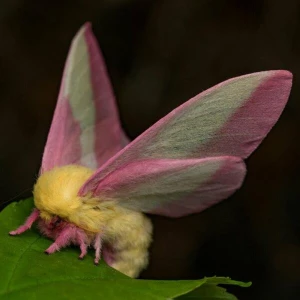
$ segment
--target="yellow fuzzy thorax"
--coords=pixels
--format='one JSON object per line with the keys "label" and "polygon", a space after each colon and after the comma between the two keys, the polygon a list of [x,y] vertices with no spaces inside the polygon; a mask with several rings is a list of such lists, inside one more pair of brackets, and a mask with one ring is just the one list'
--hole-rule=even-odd
{"label": "yellow fuzzy thorax", "polygon": [[34,201],[36,206],[40,212],[40,217],[47,221],[51,220],[53,216],[58,216],[66,221],[74,224],[85,231],[88,236],[92,238],[95,234],[100,233],[102,240],[113,246],[116,253],[115,260],[112,267],[132,277],[137,277],[141,270],[144,269],[148,262],[148,249],[152,239],[152,226],[150,220],[142,213],[124,208],[118,204],[118,200],[78,196],[79,190],[86,181],[93,173],[93,171],[85,167],[74,165],[67,165],[69,166],[58,167],[44,173],[39,177],[34,187]]}
{"label": "yellow fuzzy thorax", "polygon": [[[69,222],[71,222],[88,231],[94,232],[98,232],[101,226],[109,215],[106,210],[104,218],[100,209],[95,209],[95,202],[91,200],[91,204],[85,199],[78,196],[79,190],[89,177],[93,174],[92,170],[82,166],[74,165],[67,165],[69,166],[57,167],[44,173],[38,178],[33,190],[35,206],[40,210],[40,217],[48,221],[55,215],[56,215]],[[106,203],[103,207],[107,206],[113,210],[113,203]]]}

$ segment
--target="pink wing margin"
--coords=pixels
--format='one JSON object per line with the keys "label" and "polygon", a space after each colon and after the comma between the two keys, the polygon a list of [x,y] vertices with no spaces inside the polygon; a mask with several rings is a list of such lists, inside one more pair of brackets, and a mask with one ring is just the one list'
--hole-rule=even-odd
{"label": "pink wing margin", "polygon": [[95,169],[99,167],[126,145],[128,144],[128,140],[121,128],[117,109],[115,99],[104,61],[96,40],[92,32],[90,23],[86,23],[79,31],[73,40],[71,45],[63,75],[59,96],[43,156],[42,162],[41,173],[58,166],[70,164],[80,164]]}

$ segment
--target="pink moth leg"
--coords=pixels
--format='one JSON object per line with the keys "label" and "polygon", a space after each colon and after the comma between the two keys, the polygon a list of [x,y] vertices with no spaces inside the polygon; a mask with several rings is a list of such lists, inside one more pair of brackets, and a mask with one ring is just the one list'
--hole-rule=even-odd
{"label": "pink moth leg", "polygon": [[95,251],[95,255],[94,264],[97,265],[99,264],[99,260],[101,259],[101,253],[102,243],[100,233],[98,233],[95,238],[94,245]]}
{"label": "pink moth leg", "polygon": [[83,232],[79,229],[71,225],[72,226],[68,226],[62,230],[62,231],[56,239],[54,243],[50,245],[50,247],[44,252],[47,254],[51,254],[70,244],[70,243],[75,241],[79,244],[81,252],[81,253],[79,257],[81,260],[87,253],[87,246],[85,242],[86,238],[86,237]]}
{"label": "pink moth leg", "polygon": [[110,266],[113,264],[114,260],[114,253],[111,247],[107,245],[105,245],[103,251],[103,257],[106,263]]}
{"label": "pink moth leg", "polygon": [[66,246],[71,243],[70,242],[70,241],[74,236],[74,229],[70,226],[66,226],[68,227],[64,228],[56,239],[54,243],[51,244],[49,248],[45,250],[46,255],[47,254],[51,254],[55,252],[61,250],[59,249]]}
{"label": "pink moth leg", "polygon": [[87,246],[85,242],[86,238],[85,234],[80,230],[77,230],[77,243],[78,243],[80,247],[81,253],[79,257],[79,259],[83,259],[84,257],[87,253]]}
{"label": "pink moth leg", "polygon": [[39,215],[39,210],[35,208],[29,216],[25,222],[25,223],[15,230],[8,233],[13,236],[15,235],[18,235],[26,231],[31,228],[32,224],[38,219]]}

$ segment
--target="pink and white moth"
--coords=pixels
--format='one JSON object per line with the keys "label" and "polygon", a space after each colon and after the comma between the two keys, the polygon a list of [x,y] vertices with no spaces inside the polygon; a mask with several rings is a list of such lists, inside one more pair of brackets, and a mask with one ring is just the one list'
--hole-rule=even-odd
{"label": "pink and white moth", "polygon": [[242,184],[246,171],[244,161],[258,146],[279,118],[288,99],[292,83],[292,73],[283,70],[259,72],[227,80],[197,95],[171,112],[130,143],[121,128],[114,96],[101,53],[88,23],[82,27],[73,40],[66,63],[56,108],[44,152],[40,175],[33,189],[35,208],[24,224],[9,234],[17,235],[27,231],[36,220],[41,233],[55,240],[45,252],[51,254],[70,244],[79,245],[81,253],[79,259],[85,256],[89,246],[95,247],[95,265],[102,257],[110,266],[132,277],[136,277],[148,265],[148,250],[152,237],[152,224],[144,213],[156,214],[171,217],[178,217],[200,212],[225,199],[235,192]]}

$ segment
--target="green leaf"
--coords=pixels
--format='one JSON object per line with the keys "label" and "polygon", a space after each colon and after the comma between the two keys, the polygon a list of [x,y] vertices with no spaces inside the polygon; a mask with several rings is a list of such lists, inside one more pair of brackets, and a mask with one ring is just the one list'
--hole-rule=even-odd
{"label": "green leaf", "polygon": [[132,279],[109,267],[103,262],[97,267],[93,265],[93,253],[89,254],[83,261],[77,259],[80,251],[76,248],[68,248],[49,256],[45,255],[44,250],[52,243],[48,239],[39,235],[38,231],[34,228],[16,237],[9,236],[8,232],[16,228],[23,223],[33,208],[32,198],[8,205],[0,214],[0,241],[1,245],[0,256],[0,299],[53,299],[57,300],[70,299],[96,298],[116,300],[121,299],[135,299],[156,300],[173,299],[188,293],[198,288],[195,292],[184,296],[189,298],[178,298],[182,299],[198,299],[194,297],[202,299],[236,299],[234,298],[220,298],[221,292],[225,295],[229,295],[225,290],[216,286],[218,284],[233,284],[243,286],[248,285],[220,277],[206,278],[199,280],[168,281],[138,280]]}
{"label": "green leaf", "polygon": [[234,285],[242,287],[250,287],[251,285],[251,283],[250,282],[246,283],[245,282],[237,281],[233,280],[228,277],[221,277],[213,276],[215,277],[203,278],[205,279],[207,284],[211,284],[218,285],[220,284],[225,285]]}
{"label": "green leaf", "polygon": [[225,288],[220,287],[215,285],[206,284],[202,286],[191,292],[187,294],[177,298],[179,300],[194,300],[198,299],[205,300],[233,300],[237,300],[237,298],[233,295],[228,293]]}
{"label": "green leaf", "polygon": [[212,277],[208,278],[204,278],[205,282],[204,284],[193,291],[182,296],[177,298],[179,300],[194,300],[198,299],[205,300],[237,300],[237,298],[233,295],[227,292],[226,289],[221,287],[217,286],[218,284],[227,285],[236,285],[242,287],[247,287],[251,286],[251,283],[246,283],[238,281],[232,280],[230,278],[226,277]]}

